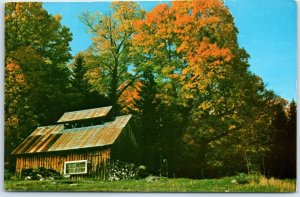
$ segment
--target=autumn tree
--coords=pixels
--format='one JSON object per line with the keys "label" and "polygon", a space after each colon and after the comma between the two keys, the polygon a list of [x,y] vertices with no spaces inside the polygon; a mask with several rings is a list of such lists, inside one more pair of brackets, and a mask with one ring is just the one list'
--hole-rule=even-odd
{"label": "autumn tree", "polygon": [[8,161],[8,157],[13,150],[13,148],[17,147],[20,140],[25,138],[27,133],[21,131],[28,130],[28,124],[37,125],[37,119],[29,108],[30,104],[28,99],[24,99],[26,92],[29,88],[25,81],[25,77],[19,65],[11,62],[7,62],[5,69],[5,130],[5,161]]}
{"label": "autumn tree", "polygon": [[[46,12],[46,10],[42,8],[42,3],[21,3],[13,2],[6,4],[5,13],[5,57],[6,61],[14,62],[20,65],[21,69],[25,76],[26,82],[29,86],[28,93],[34,98],[29,102],[36,104],[32,104],[36,114],[45,112],[40,112],[55,106],[56,102],[60,101],[60,97],[63,104],[63,94],[67,86],[69,75],[69,71],[64,64],[71,58],[69,43],[71,40],[71,34],[68,28],[60,24],[61,16],[52,16]],[[41,114],[39,123],[42,124],[49,120],[49,116],[45,121],[45,116]],[[52,103],[46,107],[45,105]]]}
{"label": "autumn tree", "polygon": [[[11,2],[5,4],[5,136],[15,136],[14,140],[6,139],[7,144],[6,149],[6,159],[8,159],[9,154],[36,126],[40,125],[53,124],[64,111],[64,107],[68,104],[64,94],[68,91],[70,75],[70,71],[65,64],[71,57],[69,43],[71,40],[71,34],[68,28],[60,24],[61,17],[48,14],[46,10],[42,8],[42,3],[38,3],[28,2],[24,3],[20,2]],[[13,78],[18,75],[22,80]]]}
{"label": "autumn tree", "polygon": [[234,34],[235,35],[236,30],[232,22],[232,18],[229,14],[228,10],[222,7],[222,4],[218,1],[211,1],[207,2],[201,1],[194,1],[190,2],[180,1],[178,2],[174,1],[170,7],[166,4],[161,4],[155,7],[151,12],[147,14],[145,20],[136,22],[136,26],[138,33],[134,38],[134,42],[138,49],[137,53],[143,52],[144,57],[150,60],[148,63],[154,63],[156,72],[162,74],[163,81],[167,80],[173,85],[170,88],[179,90],[185,96],[184,100],[192,99],[194,92],[204,90],[207,84],[215,77],[222,76],[221,74],[227,69],[226,64],[231,56],[229,46],[233,48],[236,46]]}
{"label": "autumn tree", "polygon": [[[207,4],[201,1],[185,2],[180,2],[172,2],[171,7],[166,4],[161,4],[155,7],[151,12],[147,14],[145,20],[136,21],[137,34],[133,38],[134,45],[133,52],[143,57],[147,61],[142,65],[146,67],[151,67],[157,76],[157,82],[162,87],[160,92],[162,103],[174,109],[186,108],[184,115],[171,109],[171,111],[178,116],[168,120],[174,127],[176,120],[183,119],[182,115],[187,119],[189,115],[189,111],[196,105],[197,94],[201,94],[214,78],[220,75],[215,73],[223,68],[224,61],[228,61],[230,57],[230,50],[222,46],[218,46],[216,42],[217,34],[232,35],[228,33],[234,31],[234,27],[224,20],[228,29],[218,28],[224,26],[220,15],[226,11],[218,1],[211,1]],[[174,132],[169,134],[181,138],[182,131]],[[187,120],[181,126],[182,130],[186,127]],[[210,13],[205,11],[209,9],[213,10]],[[172,131],[171,127],[165,127]],[[225,32],[218,32],[220,29]],[[210,40],[210,36],[215,38]]]}
{"label": "autumn tree", "polygon": [[[234,24],[233,19],[228,9],[221,1],[213,0],[209,1],[175,1],[169,4],[160,4],[147,14],[144,20],[136,20],[136,33],[133,38],[134,47],[131,51],[146,60],[141,66],[152,68],[156,76],[157,84],[161,86],[161,101],[175,109],[182,109],[177,111],[177,119],[186,119],[181,126],[183,132],[173,130],[172,134],[180,137],[184,145],[181,150],[181,163],[185,163],[186,167],[181,170],[182,175],[198,177],[205,175],[204,169],[222,169],[221,175],[232,164],[236,161],[243,161],[242,168],[231,167],[231,174],[236,170],[245,171],[250,170],[250,151],[252,156],[255,154],[260,156],[265,154],[267,142],[261,139],[267,138],[270,127],[270,118],[269,107],[275,96],[271,91],[267,91],[261,79],[248,71],[248,55],[245,50],[239,47],[237,41],[237,30]],[[227,146],[229,151],[241,146],[238,153],[240,159],[235,159],[235,154],[231,152],[225,154],[221,151]],[[259,158],[251,158],[254,162]],[[228,156],[221,159],[224,154]],[[180,142],[175,145],[179,147]]]}
{"label": "autumn tree", "polygon": [[129,49],[131,46],[131,38],[134,32],[132,21],[143,17],[144,12],[137,3],[131,2],[112,2],[110,13],[106,15],[101,13],[90,14],[87,11],[80,16],[80,20],[87,26],[92,37],[93,44],[87,52],[87,63],[89,66],[87,74],[93,89],[101,94],[105,94],[108,98],[110,103],[113,107],[116,114],[119,110],[118,100],[123,93],[128,87],[133,85],[134,81],[140,76],[140,72],[137,66],[138,61],[131,57],[129,53]]}
{"label": "autumn tree", "polygon": [[42,8],[42,3],[22,3],[12,2],[5,4],[5,45],[6,59],[10,56],[10,52],[16,51],[22,47],[29,47],[34,49],[36,53],[43,57],[46,62],[53,64],[57,64],[64,63],[71,58],[69,42],[71,41],[71,34],[68,28],[60,24],[61,16],[58,15],[54,16],[48,14],[46,10]]}

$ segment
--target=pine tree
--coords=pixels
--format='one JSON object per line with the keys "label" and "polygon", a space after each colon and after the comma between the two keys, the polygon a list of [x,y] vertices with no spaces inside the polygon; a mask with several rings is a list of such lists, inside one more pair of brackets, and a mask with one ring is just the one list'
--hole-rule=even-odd
{"label": "pine tree", "polygon": [[160,146],[159,141],[160,143],[160,137],[159,124],[160,116],[158,110],[159,101],[157,98],[157,89],[156,84],[153,73],[150,71],[145,71],[142,78],[141,83],[142,84],[138,92],[140,100],[135,99],[135,106],[138,110],[137,118],[139,123],[137,129],[135,129],[137,133],[138,141],[142,151],[141,152],[142,159],[145,164],[153,169],[151,169],[153,171],[159,167]]}
{"label": "pine tree", "polygon": [[88,81],[85,76],[87,71],[86,66],[86,62],[84,56],[85,55],[80,53],[75,56],[73,65],[72,63],[71,66],[73,72],[72,73],[72,87],[73,91],[71,94],[73,95],[72,104],[69,104],[72,106],[72,110],[76,110],[85,109],[108,105],[108,99],[103,95],[101,95],[97,92],[93,90],[92,89],[88,82]]}
{"label": "pine tree", "polygon": [[287,156],[288,170],[287,177],[290,178],[296,178],[296,165],[297,167],[296,161],[297,153],[296,155],[297,145],[297,125],[296,127],[297,121],[297,106],[295,101],[294,100],[289,104],[288,111],[287,131],[287,150],[286,154]]}

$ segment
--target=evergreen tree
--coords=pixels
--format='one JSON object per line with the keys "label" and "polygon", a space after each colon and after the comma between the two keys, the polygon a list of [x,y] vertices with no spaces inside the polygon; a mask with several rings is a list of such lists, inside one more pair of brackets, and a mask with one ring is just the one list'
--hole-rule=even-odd
{"label": "evergreen tree", "polygon": [[71,91],[70,96],[72,95],[73,99],[69,99],[73,102],[71,103],[70,104],[71,110],[76,110],[92,108],[109,105],[108,100],[104,95],[101,95],[97,92],[93,90],[89,84],[87,79],[86,78],[87,67],[86,62],[84,56],[84,54],[80,53],[75,56],[74,61],[70,66],[72,70],[72,81],[71,79],[72,87],[72,93]]}
{"label": "evergreen tree", "polygon": [[290,178],[296,178],[296,172],[297,162],[296,164],[297,158],[297,106],[295,101],[294,100],[289,104],[288,111],[287,131],[287,146],[288,148],[286,153],[287,157],[288,169],[287,177]]}
{"label": "evergreen tree", "polygon": [[135,129],[138,140],[139,147],[141,148],[140,154],[142,162],[151,168],[152,172],[159,168],[159,163],[158,163],[160,156],[160,132],[159,127],[160,115],[158,110],[159,101],[157,97],[157,89],[156,84],[153,73],[150,71],[145,71],[141,80],[141,85],[138,94],[140,99],[135,99],[135,108],[139,110],[136,116],[138,124]]}
{"label": "evergreen tree", "polygon": [[282,99],[278,99],[273,106],[274,115],[272,123],[273,131],[271,136],[269,145],[270,151],[266,158],[266,175],[275,177],[284,178],[296,178],[296,104],[293,100],[288,106],[286,101]]}

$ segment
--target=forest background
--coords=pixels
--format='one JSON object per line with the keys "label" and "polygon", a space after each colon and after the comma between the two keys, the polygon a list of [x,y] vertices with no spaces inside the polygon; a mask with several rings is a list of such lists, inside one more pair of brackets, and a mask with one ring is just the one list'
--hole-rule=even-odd
{"label": "forest background", "polygon": [[238,45],[237,38],[238,31],[227,7],[218,0],[209,1],[175,2],[168,4],[159,4],[147,13],[137,2],[112,2],[109,14],[84,12],[79,14],[80,21],[88,27],[92,42],[90,48],[71,57],[69,44],[72,39],[72,34],[69,29],[61,24],[61,15],[52,16],[42,7],[42,3],[6,3],[5,12],[5,160],[9,169],[14,170],[14,159],[10,154],[37,126],[54,124],[64,112],[103,106],[112,105],[115,115],[127,113],[133,114],[132,129],[139,147],[131,147],[123,159],[139,165],[145,165],[152,174],[161,174],[162,166],[166,166],[165,175],[172,177],[208,178],[234,175],[240,172],[253,172],[283,178],[296,178],[296,103],[287,101],[266,88],[262,79],[249,70],[248,53]]}

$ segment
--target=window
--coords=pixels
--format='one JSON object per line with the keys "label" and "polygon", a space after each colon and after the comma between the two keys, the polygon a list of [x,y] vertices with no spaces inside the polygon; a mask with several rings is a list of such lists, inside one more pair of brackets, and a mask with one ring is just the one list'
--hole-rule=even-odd
{"label": "window", "polygon": [[87,172],[87,160],[81,160],[77,161],[73,161],[65,162],[64,169],[64,174],[86,174]]}

